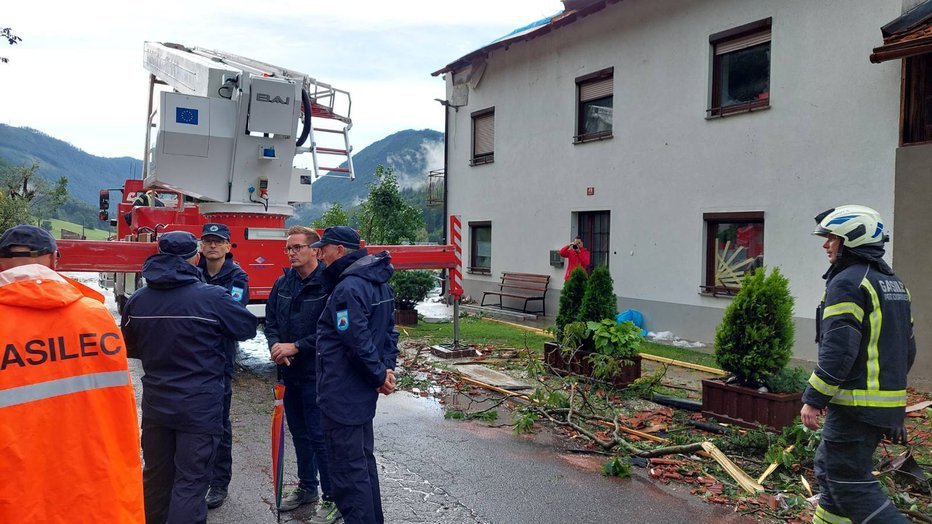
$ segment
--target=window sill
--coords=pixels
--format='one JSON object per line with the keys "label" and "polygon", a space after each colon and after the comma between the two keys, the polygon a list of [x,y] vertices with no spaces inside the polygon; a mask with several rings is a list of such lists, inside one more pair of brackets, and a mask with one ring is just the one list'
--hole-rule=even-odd
{"label": "window sill", "polygon": [[466,269],[466,273],[468,274],[487,275],[491,275],[491,273],[490,269],[480,268],[471,268],[471,267]]}
{"label": "window sill", "polygon": [[769,99],[765,100],[753,101],[742,104],[723,107],[714,107],[706,110],[706,120],[711,120],[716,119],[763,110],[770,109]]}
{"label": "window sill", "polygon": [[490,156],[478,157],[472,158],[469,162],[469,166],[475,166],[494,163],[494,155],[488,155]]}
{"label": "window sill", "polygon": [[708,286],[700,286],[698,294],[702,296],[714,298],[720,298],[731,299],[735,297],[739,290],[737,289],[732,289]]}
{"label": "window sill", "polygon": [[614,137],[611,131],[606,132],[589,134],[587,135],[575,135],[573,138],[573,143],[574,145],[583,143],[600,141],[610,139]]}

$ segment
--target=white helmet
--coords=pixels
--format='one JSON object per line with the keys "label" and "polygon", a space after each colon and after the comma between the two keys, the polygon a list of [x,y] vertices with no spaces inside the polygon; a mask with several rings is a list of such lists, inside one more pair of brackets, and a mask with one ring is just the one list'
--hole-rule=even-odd
{"label": "white helmet", "polygon": [[853,248],[863,245],[887,242],[889,238],[884,232],[884,228],[879,213],[875,210],[866,206],[854,205],[846,205],[824,211],[815,217],[818,226],[812,234],[821,236],[834,235],[842,237],[844,247]]}

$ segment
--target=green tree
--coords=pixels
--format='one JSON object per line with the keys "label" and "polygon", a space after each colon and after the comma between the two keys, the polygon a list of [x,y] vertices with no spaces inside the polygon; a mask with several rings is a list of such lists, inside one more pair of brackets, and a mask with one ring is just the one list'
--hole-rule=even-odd
{"label": "green tree", "polygon": [[599,266],[594,269],[589,277],[588,284],[581,303],[578,316],[576,320],[584,322],[599,322],[605,319],[614,319],[617,313],[617,299],[614,293],[612,276],[606,266]]}
{"label": "green tree", "polygon": [[793,298],[789,291],[788,281],[776,268],[767,276],[765,268],[758,268],[745,276],[740,290],[732,302],[726,309],[721,324],[716,328],[715,347],[715,357],[722,368],[735,376],[740,383],[755,387],[782,370],[791,358],[794,339],[793,308]]}
{"label": "green tree", "polygon": [[399,244],[415,241],[418,237],[418,233],[425,227],[421,211],[410,204],[401,196],[396,178],[392,169],[379,165],[376,169],[376,182],[369,184],[369,196],[356,210],[353,218],[363,238],[370,244],[381,245]]}
{"label": "green tree", "polygon": [[[12,32],[12,28],[8,27],[3,27],[5,28],[0,28],[0,38],[7,39],[9,45],[14,45],[22,41],[20,37],[13,34]],[[0,63],[8,63],[9,59],[5,57],[0,56]]]}
{"label": "green tree", "polygon": [[16,224],[36,222],[37,219],[52,218],[69,197],[67,188],[68,182],[67,177],[62,177],[53,185],[36,175],[40,166],[36,161],[30,165],[12,166],[6,165],[0,175],[0,193],[2,193],[0,220],[3,230]]}
{"label": "green tree", "polygon": [[335,226],[348,226],[350,222],[349,215],[340,203],[336,202],[319,218],[311,222],[311,227],[319,229]]}
{"label": "green tree", "polygon": [[577,267],[572,271],[569,279],[565,282],[560,295],[558,314],[555,320],[555,339],[561,342],[563,330],[565,325],[576,320],[585,293],[588,276],[583,267]]}

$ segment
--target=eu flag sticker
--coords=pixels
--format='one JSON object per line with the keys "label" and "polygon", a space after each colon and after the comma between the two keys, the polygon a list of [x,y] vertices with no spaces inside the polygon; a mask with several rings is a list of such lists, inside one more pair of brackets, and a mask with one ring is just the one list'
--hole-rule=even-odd
{"label": "eu flag sticker", "polygon": [[198,125],[198,109],[180,107],[176,107],[176,123],[186,124],[193,125]]}
{"label": "eu flag sticker", "polygon": [[349,323],[348,310],[336,311],[336,324],[337,330],[342,331],[346,331],[349,327]]}

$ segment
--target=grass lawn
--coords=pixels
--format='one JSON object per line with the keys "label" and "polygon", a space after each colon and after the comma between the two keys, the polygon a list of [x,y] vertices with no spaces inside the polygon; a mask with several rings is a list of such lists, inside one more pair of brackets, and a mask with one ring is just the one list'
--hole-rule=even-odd
{"label": "grass lawn", "polygon": [[[80,234],[82,231],[82,225],[56,219],[50,219],[52,226],[51,234],[57,239],[61,239],[61,229],[63,228]],[[84,233],[88,240],[106,240],[110,233],[102,230],[95,229],[89,228],[84,228]]]}
{"label": "grass lawn", "polygon": [[[541,334],[513,326],[475,317],[467,317],[460,320],[460,341],[465,344],[492,345],[503,348],[522,348],[526,346],[542,353],[544,343],[553,340],[549,334]],[[714,356],[684,348],[644,341],[641,346],[640,352],[658,356],[718,368]],[[453,323],[431,324],[421,321],[415,326],[398,326],[399,331],[403,337],[421,339],[430,344],[448,343],[452,341]]]}

